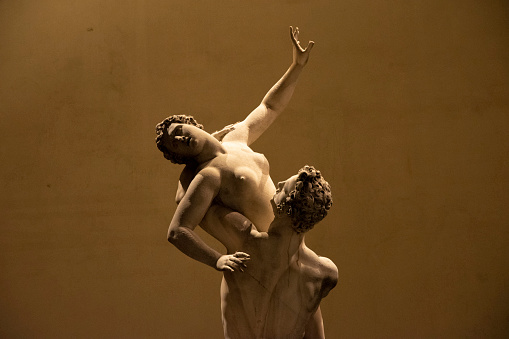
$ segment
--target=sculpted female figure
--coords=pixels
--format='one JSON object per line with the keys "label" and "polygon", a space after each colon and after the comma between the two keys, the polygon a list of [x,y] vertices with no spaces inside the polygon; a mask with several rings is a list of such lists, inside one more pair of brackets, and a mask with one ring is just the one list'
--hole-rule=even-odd
{"label": "sculpted female figure", "polygon": [[178,206],[168,229],[168,240],[184,253],[194,259],[220,270],[232,271],[236,269],[242,269],[243,262],[249,259],[249,255],[239,252],[222,255],[205,244],[194,232],[195,227],[199,224],[208,232],[217,238],[224,244],[230,235],[221,232],[216,216],[208,212],[212,205],[219,205],[227,207],[242,214],[252,221],[260,231],[266,231],[273,217],[270,201],[275,192],[275,187],[269,175],[269,165],[267,159],[261,154],[255,152],[249,147],[272,123],[287,105],[293,93],[299,76],[308,59],[314,43],[310,41],[304,50],[298,41],[299,29],[290,27],[290,35],[293,47],[293,61],[286,73],[269,91],[258,106],[242,121],[229,128],[221,142],[210,134],[202,130],[192,117],[176,116],[169,117],[156,126],[156,143],[167,159],[187,165],[180,176],[180,184],[176,198]]}

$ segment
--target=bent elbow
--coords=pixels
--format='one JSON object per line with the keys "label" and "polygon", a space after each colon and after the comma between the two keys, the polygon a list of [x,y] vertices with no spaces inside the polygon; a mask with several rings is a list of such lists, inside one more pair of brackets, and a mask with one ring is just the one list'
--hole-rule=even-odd
{"label": "bent elbow", "polygon": [[192,229],[190,229],[184,226],[179,226],[177,227],[170,227],[167,234],[167,240],[174,245],[178,247],[183,246],[183,244],[187,243],[189,239],[193,237],[192,233]]}
{"label": "bent elbow", "polygon": [[178,232],[176,230],[172,229],[169,229],[167,235],[167,240],[174,245],[178,238]]}

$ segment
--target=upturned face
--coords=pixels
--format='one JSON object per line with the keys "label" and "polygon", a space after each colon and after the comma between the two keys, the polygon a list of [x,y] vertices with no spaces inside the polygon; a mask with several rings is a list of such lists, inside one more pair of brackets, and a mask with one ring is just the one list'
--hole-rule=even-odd
{"label": "upturned face", "polygon": [[164,145],[169,151],[188,158],[194,158],[201,152],[208,137],[212,137],[208,133],[192,125],[186,124],[182,124],[172,123],[167,130],[167,134],[164,140]]}
{"label": "upturned face", "polygon": [[275,205],[277,205],[286,200],[287,196],[288,198],[290,194],[293,190],[295,190],[298,177],[298,175],[294,175],[285,181],[280,182],[277,184],[276,191],[272,199]]}

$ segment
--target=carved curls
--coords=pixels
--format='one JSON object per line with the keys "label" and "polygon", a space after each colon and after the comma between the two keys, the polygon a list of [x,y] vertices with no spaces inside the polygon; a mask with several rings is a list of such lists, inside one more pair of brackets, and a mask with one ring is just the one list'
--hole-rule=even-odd
{"label": "carved curls", "polygon": [[327,214],[332,205],[332,196],[330,186],[321,175],[320,171],[316,170],[313,166],[306,166],[299,170],[295,190],[292,191],[286,199],[277,206],[278,213],[286,213],[292,219],[292,226],[297,233],[301,233],[306,232],[313,228],[315,224],[322,220]]}
{"label": "carved curls", "polygon": [[199,124],[192,116],[182,115],[174,115],[167,118],[161,122],[156,125],[156,144],[158,148],[163,154],[165,158],[173,163],[180,164],[184,164],[188,163],[192,161],[192,159],[171,152],[164,146],[163,141],[163,136],[166,134],[169,127],[172,123],[183,124],[187,124],[195,126],[203,130],[203,125]]}

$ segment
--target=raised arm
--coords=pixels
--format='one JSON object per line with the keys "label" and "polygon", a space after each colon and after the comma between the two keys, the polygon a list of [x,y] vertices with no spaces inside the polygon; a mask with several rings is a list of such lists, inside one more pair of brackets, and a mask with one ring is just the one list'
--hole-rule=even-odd
{"label": "raised arm", "polygon": [[245,120],[235,125],[235,129],[224,137],[223,142],[234,141],[244,142],[249,145],[257,139],[273,122],[277,117],[286,107],[292,96],[300,74],[303,68],[307,63],[310,52],[314,45],[314,41],[309,41],[307,48],[301,48],[299,40],[299,29],[290,26],[290,35],[293,47],[293,58],[292,63],[289,68],[279,81],[272,87],[262,100],[261,104],[250,113]]}
{"label": "raised arm", "polygon": [[196,175],[183,196],[178,205],[169,227],[167,236],[168,240],[182,252],[192,258],[216,269],[221,270],[233,270],[241,267],[248,256],[243,253],[230,255],[222,255],[206,244],[194,231],[197,225],[202,221],[219,189],[219,174],[212,169],[208,169],[203,172]]}

